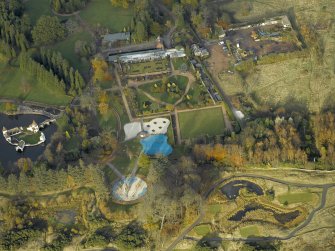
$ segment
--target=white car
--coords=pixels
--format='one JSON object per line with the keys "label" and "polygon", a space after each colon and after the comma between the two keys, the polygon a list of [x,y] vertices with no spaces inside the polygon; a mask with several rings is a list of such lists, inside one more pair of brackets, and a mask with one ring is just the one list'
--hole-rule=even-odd
{"label": "white car", "polygon": [[219,45],[223,45],[224,43],[224,41],[220,41],[219,44]]}

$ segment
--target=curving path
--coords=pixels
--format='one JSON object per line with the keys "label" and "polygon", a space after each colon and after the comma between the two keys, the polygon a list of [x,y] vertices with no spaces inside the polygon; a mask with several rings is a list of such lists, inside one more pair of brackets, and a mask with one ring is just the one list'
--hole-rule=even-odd
{"label": "curving path", "polygon": [[[239,175],[234,175],[220,180],[211,186],[209,190],[204,194],[204,200],[207,200],[213,191],[224,182],[236,178],[252,178],[263,179],[282,184],[292,186],[311,188],[322,188],[322,194],[320,204],[317,208],[313,209],[305,221],[285,237],[278,237],[274,236],[264,237],[238,238],[213,238],[213,240],[243,241],[262,241],[283,240],[287,240],[291,238],[296,236],[296,233],[305,227],[310,223],[316,212],[320,210],[325,206],[328,189],[332,187],[335,187],[335,183],[321,184],[306,184],[294,182],[286,181],[271,177],[261,175],[247,174],[243,174]],[[203,207],[201,207],[199,217],[188,227],[168,246],[167,250],[173,250],[178,243],[185,238],[188,233],[196,226],[201,222],[205,214]]]}

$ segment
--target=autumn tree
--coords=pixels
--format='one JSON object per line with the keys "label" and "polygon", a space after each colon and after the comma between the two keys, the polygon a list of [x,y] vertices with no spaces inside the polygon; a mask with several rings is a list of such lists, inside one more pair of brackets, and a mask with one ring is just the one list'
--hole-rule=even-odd
{"label": "autumn tree", "polygon": [[98,57],[95,57],[91,62],[94,73],[93,78],[93,82],[95,83],[99,81],[102,81],[111,80],[111,76],[108,70],[108,66],[107,62],[103,59]]}

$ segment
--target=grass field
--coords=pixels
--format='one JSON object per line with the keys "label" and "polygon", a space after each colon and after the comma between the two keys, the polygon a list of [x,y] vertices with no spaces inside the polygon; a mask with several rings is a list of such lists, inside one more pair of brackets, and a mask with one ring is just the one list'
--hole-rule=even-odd
{"label": "grass field", "polygon": [[80,15],[83,19],[94,27],[100,26],[108,28],[112,32],[121,32],[125,28],[129,27],[131,20],[133,16],[133,9],[126,9],[113,7],[110,0],[99,0],[97,1],[91,1],[80,13]]}
{"label": "grass field", "polygon": [[87,74],[87,73],[89,69],[90,63],[87,59],[82,60],[75,52],[75,44],[78,40],[85,41],[89,43],[93,41],[93,39],[90,33],[82,31],[78,32],[70,35],[64,40],[52,46],[52,49],[59,51],[63,56],[65,58],[69,61],[71,65],[80,71],[83,75]]}
{"label": "grass field", "polygon": [[29,16],[32,24],[35,24],[38,19],[43,15],[51,15],[50,2],[51,1],[45,0],[30,0],[28,1],[23,1],[25,4],[25,11]]}
{"label": "grass field", "polygon": [[64,94],[63,90],[57,87],[52,87],[47,84],[43,84],[24,74],[18,68],[2,64],[0,64],[0,97],[5,98],[17,99],[29,101],[33,101],[47,104],[52,105],[65,105],[70,102],[72,98]]}
{"label": "grass field", "polygon": [[208,234],[211,230],[210,226],[208,225],[199,225],[201,226],[197,226],[193,229],[197,235],[202,236],[204,236]]}
{"label": "grass field", "polygon": [[278,200],[283,204],[287,202],[288,204],[297,203],[309,202],[312,201],[314,196],[313,193],[305,192],[301,193],[289,193],[281,195],[278,196]]}
{"label": "grass field", "polygon": [[218,135],[222,135],[225,130],[225,125],[222,111],[221,107],[217,107],[217,108],[198,110],[187,112],[180,112],[178,113],[181,135],[183,139],[194,138],[205,135],[213,136]]}
{"label": "grass field", "polygon": [[249,226],[243,227],[240,229],[241,236],[247,238],[245,237],[252,236],[258,236],[259,234],[259,230],[257,226],[253,225]]}

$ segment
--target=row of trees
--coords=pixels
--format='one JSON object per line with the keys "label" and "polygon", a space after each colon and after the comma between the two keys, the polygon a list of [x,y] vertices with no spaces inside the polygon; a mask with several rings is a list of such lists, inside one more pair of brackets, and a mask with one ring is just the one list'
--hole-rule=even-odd
{"label": "row of trees", "polygon": [[19,59],[20,66],[20,70],[36,78],[36,80],[46,85],[50,85],[54,87],[55,86],[65,91],[65,82],[61,79],[60,81],[59,78],[50,70],[48,71],[45,67],[34,60],[26,53],[21,53]]}
{"label": "row of trees", "polygon": [[89,0],[53,0],[52,3],[53,10],[58,13],[71,13],[81,9],[85,7]]}
{"label": "row of trees", "polygon": [[335,162],[335,129],[334,131],[335,125],[335,114],[330,112],[326,112],[328,113],[316,115],[313,119],[312,123],[315,130],[315,137],[316,145],[319,150],[321,155],[320,160],[322,163],[330,166],[334,166]]}
{"label": "row of trees", "polygon": [[85,84],[85,82],[79,71],[72,68],[67,60],[63,58],[61,54],[41,47],[40,53],[35,56],[35,60],[41,64],[49,71],[51,70],[60,80],[63,80],[66,86],[66,90],[70,95],[80,94]]}
{"label": "row of trees", "polygon": [[32,193],[51,192],[62,191],[67,189],[85,186],[93,188],[95,190],[96,194],[103,197],[108,193],[108,191],[104,183],[104,178],[102,170],[98,167],[90,165],[91,166],[85,166],[82,162],[77,166],[69,166],[66,171],[65,169],[57,170],[49,170],[43,165],[35,165],[29,173],[21,172],[18,178],[15,174],[9,175],[7,179],[0,177],[1,184],[0,185],[0,190],[9,193],[21,193],[19,194]]}
{"label": "row of trees", "polygon": [[9,45],[16,50],[25,50],[29,47],[29,43],[28,38],[30,34],[30,28],[31,30],[29,18],[23,15],[23,11],[22,4],[21,0],[10,0],[8,1],[1,1],[0,6],[0,39]]}

